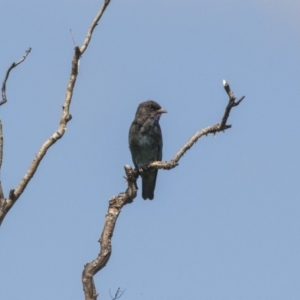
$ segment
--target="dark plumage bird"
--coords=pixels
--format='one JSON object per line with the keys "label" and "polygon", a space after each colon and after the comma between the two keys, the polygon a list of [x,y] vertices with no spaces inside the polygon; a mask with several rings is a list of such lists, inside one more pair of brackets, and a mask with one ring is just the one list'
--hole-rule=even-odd
{"label": "dark plumage bird", "polygon": [[154,161],[161,161],[162,157],[162,146],[163,146],[161,129],[159,124],[159,120],[162,113],[168,112],[162,108],[158,103],[152,100],[150,100],[140,104],[137,109],[134,121],[132,123],[129,132],[129,145],[134,165],[139,171],[142,178],[142,196],[144,200],[148,199],[152,200],[154,197],[154,192],[157,174],[157,170],[148,170],[142,171],[141,167],[149,164]]}

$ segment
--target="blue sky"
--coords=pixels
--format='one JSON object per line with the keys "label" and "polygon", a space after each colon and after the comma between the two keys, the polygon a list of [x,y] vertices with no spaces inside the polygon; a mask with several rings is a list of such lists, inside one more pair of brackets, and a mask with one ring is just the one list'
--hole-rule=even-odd
{"label": "blue sky", "polygon": [[[99,299],[110,299],[109,290],[114,291],[119,287],[126,290],[121,299],[163,300],[200,299],[275,300],[300,298],[300,250],[299,133],[300,1],[256,1],[134,0],[122,1],[112,0],[95,31],[90,45],[82,58],[71,107],[72,120],[64,137],[51,148],[22,196],[3,222],[0,237],[0,298],[8,300],[21,299],[83,299],[81,276],[84,264],[94,259],[99,251],[99,240],[109,199],[126,188],[123,165],[132,164],[128,146],[128,130],[139,103],[152,98],[168,111],[160,120],[164,138],[163,159],[168,161],[196,131],[220,121],[228,100],[222,86],[222,79],[227,79],[237,97],[246,96],[242,104],[233,110],[229,119],[232,129],[217,135],[204,137],[181,159],[179,167],[171,171],[159,171],[154,201],[143,201],[140,193],[133,203],[124,207],[118,220],[112,242],[113,252],[107,265],[95,278]],[[0,110],[4,134],[4,156],[1,178],[5,193],[18,184],[41,145],[57,129],[69,74],[74,46],[70,32],[71,27],[75,42],[80,45],[102,1],[30,1],[2,0],[0,22],[1,50],[0,67],[2,79],[10,63],[21,58],[27,48],[32,46],[32,51],[25,62],[13,70],[7,84],[8,101]]]}

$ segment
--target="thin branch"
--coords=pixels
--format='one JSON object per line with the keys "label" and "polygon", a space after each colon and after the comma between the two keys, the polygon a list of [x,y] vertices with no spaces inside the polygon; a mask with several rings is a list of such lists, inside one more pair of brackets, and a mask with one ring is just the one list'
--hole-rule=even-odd
{"label": "thin branch", "polygon": [[114,296],[112,296],[110,290],[109,292],[111,299],[114,300],[121,298],[122,295],[124,294],[125,290],[122,291],[120,287],[119,287],[116,292]]}
{"label": "thin branch", "polygon": [[[100,252],[95,260],[85,265],[82,275],[82,279],[85,296],[85,300],[96,300],[98,296],[94,283],[93,276],[106,265],[110,257],[112,249],[111,240],[117,219],[123,206],[129,203],[132,203],[137,194],[137,186],[136,182],[139,175],[137,171],[132,169],[130,166],[125,166],[126,179],[128,185],[127,190],[116,197],[112,197],[109,202],[108,210],[106,215],[105,222],[101,237],[99,241],[101,246]],[[232,96],[230,96],[229,102],[225,110],[221,123],[207,127],[199,131],[194,135],[190,139],[169,162],[156,161],[148,165],[143,167],[143,169],[149,168],[170,170],[176,167],[181,157],[196,143],[198,139],[205,135],[212,133],[212,134],[229,129],[232,125],[226,125],[231,109],[238,104],[234,101]],[[224,85],[226,92],[228,87]],[[244,97],[239,101],[240,103]]]}
{"label": "thin branch", "polygon": [[50,147],[58,141],[65,133],[67,124],[72,118],[71,114],[69,113],[73,92],[77,77],[78,73],[78,64],[81,56],[86,49],[91,39],[93,31],[98,22],[110,1],[104,0],[104,3],[93,22],[89,30],[86,38],[84,44],[80,47],[75,47],[74,55],[72,61],[71,73],[67,88],[65,99],[64,101],[62,114],[58,128],[43,144],[33,160],[28,170],[16,188],[11,190],[8,198],[0,203],[0,226],[8,212],[12,207],[24,191],[27,185],[30,181],[34,175],[40,163]]}
{"label": "thin branch", "polygon": [[90,42],[92,35],[93,32],[96,26],[98,25],[98,21],[99,21],[110,2],[110,0],[104,0],[103,6],[102,6],[92,23],[88,31],[85,39],[82,46],[81,46],[80,50],[81,54],[83,54],[88,46]]}
{"label": "thin branch", "polygon": [[22,59],[17,62],[13,62],[11,66],[9,67],[7,71],[4,79],[2,85],[2,101],[0,102],[0,106],[7,102],[6,89],[6,83],[7,81],[11,70],[20,64],[26,59],[28,55],[31,51],[31,48],[27,49],[29,50],[26,50],[25,54],[22,58]]}
{"label": "thin branch", "polygon": [[70,32],[74,46],[77,47],[77,45],[74,38],[72,31],[72,30],[70,27]]}

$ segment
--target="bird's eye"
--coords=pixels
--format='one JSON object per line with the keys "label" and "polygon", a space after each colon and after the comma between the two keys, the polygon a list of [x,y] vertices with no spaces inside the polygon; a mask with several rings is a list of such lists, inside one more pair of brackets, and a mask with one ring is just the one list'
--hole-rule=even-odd
{"label": "bird's eye", "polygon": [[149,108],[153,109],[154,108],[153,105],[149,105]]}

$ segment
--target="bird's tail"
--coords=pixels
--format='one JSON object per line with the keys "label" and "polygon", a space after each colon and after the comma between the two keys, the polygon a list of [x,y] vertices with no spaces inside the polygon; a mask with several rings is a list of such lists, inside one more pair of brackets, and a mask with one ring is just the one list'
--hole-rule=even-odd
{"label": "bird's tail", "polygon": [[157,171],[158,170],[153,170],[149,171],[144,171],[142,177],[142,196],[145,201],[147,199],[152,200],[154,197],[154,192],[156,183]]}

